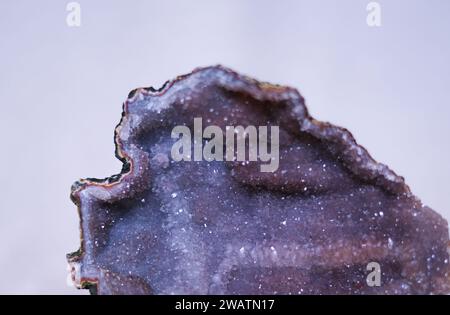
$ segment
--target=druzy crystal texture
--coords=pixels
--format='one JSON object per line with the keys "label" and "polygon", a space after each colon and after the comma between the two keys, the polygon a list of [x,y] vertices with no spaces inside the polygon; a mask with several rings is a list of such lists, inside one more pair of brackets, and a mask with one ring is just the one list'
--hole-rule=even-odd
{"label": "druzy crystal texture", "polygon": [[[68,256],[72,279],[79,288],[87,288],[97,294],[444,294],[450,291],[449,258],[449,240],[447,222],[413,195],[403,179],[386,166],[373,160],[366,150],[357,144],[349,131],[331,124],[317,121],[308,114],[303,97],[295,89],[256,81],[219,66],[198,69],[189,74],[168,82],[160,89],[142,88],[132,91],[123,105],[122,118],[115,131],[116,156],[124,163],[121,173],[102,180],[86,179],[75,182],[70,196],[79,209],[81,233],[81,248]],[[186,126],[193,130],[194,118],[202,117],[203,125],[214,125],[226,130],[227,126],[279,126],[279,165],[275,172],[260,172],[261,161],[174,161],[170,152],[177,139],[170,136],[174,126]]]}

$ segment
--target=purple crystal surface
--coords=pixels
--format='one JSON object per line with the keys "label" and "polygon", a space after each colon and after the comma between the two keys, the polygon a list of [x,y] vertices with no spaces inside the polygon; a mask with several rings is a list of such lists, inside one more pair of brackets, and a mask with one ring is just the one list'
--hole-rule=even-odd
{"label": "purple crystal surface", "polygon": [[[71,196],[80,211],[81,249],[67,256],[76,286],[101,294],[416,294],[449,293],[450,288],[447,222],[413,195],[403,179],[384,165],[373,160],[365,149],[357,144],[350,133],[345,129],[314,120],[308,113],[303,98],[295,89],[259,82],[219,66],[199,69],[165,84],[161,89],[143,88],[131,92],[123,107],[122,119],[115,132],[116,155],[124,163],[122,173],[103,180],[85,179],[73,184]],[[171,137],[172,128],[177,125],[192,126],[195,117],[202,117],[204,123],[221,127],[225,130],[226,126],[279,126],[279,168],[274,172],[260,172],[260,162],[214,161],[173,161],[170,150],[176,139]],[[380,266],[381,285],[370,286],[367,281],[368,265],[373,262]]]}

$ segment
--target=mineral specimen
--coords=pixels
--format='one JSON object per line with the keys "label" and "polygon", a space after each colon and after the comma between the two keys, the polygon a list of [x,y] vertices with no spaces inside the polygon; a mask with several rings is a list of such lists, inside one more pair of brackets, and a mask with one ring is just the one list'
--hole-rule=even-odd
{"label": "mineral specimen", "polygon": [[[365,149],[358,145],[348,130],[314,120],[308,113],[302,97],[295,89],[259,82],[222,67],[201,68],[165,84],[161,89],[143,88],[132,91],[123,106],[122,118],[115,131],[116,156],[124,163],[121,173],[103,180],[91,179],[80,180],[73,185],[71,196],[79,210],[81,225],[81,248],[68,256],[72,278],[77,286],[101,294],[448,294],[450,287],[447,222],[438,214],[421,203],[410,191],[403,179],[384,165],[374,161]],[[271,171],[262,172],[260,166],[266,162],[255,157],[242,160],[231,158],[191,158],[209,143],[220,128],[225,134],[229,126],[264,126],[273,131],[278,129],[278,138],[268,136],[263,140],[276,156],[278,165]],[[202,136],[183,142],[182,158],[173,159],[174,144],[181,139],[173,132],[176,125],[181,130],[193,130],[194,121],[199,117],[205,125],[216,127]],[[209,146],[210,154],[225,152],[229,147],[216,142],[214,148]],[[246,142],[244,129],[244,146],[251,152],[251,141]]]}

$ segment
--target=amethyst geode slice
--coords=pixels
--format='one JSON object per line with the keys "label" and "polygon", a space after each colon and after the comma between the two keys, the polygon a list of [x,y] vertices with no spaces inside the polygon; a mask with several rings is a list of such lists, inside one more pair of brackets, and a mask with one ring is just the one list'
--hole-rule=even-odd
{"label": "amethyst geode slice", "polygon": [[[201,68],[165,84],[161,89],[145,88],[132,91],[123,106],[122,118],[115,132],[116,155],[123,163],[122,173],[103,180],[90,179],[80,180],[73,185],[71,197],[78,207],[81,221],[81,249],[68,255],[73,280],[77,286],[101,294],[437,294],[450,293],[448,223],[438,214],[421,203],[410,191],[403,179],[384,165],[374,161],[365,149],[356,143],[350,132],[342,128],[314,120],[308,113],[302,97],[295,89],[259,82],[222,67]],[[194,118],[202,117],[203,125],[213,125],[226,130],[227,126],[279,126],[279,164],[274,172],[260,172],[261,161],[212,160],[174,161],[171,151],[177,139],[171,136],[174,126],[185,126],[193,130]]]}

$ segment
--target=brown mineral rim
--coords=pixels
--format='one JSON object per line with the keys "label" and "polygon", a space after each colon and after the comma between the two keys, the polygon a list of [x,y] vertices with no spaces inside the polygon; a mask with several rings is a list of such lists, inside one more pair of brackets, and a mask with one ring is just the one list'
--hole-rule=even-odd
{"label": "brown mineral rim", "polygon": [[[346,129],[316,120],[309,115],[303,98],[296,89],[259,82],[221,66],[200,68],[168,82],[161,89],[141,88],[132,91],[123,106],[122,118],[115,130],[116,157],[123,162],[122,172],[105,179],[82,179],[72,186],[71,198],[77,206],[80,217],[81,248],[68,256],[72,279],[78,288],[87,288],[97,294],[448,294],[450,290],[449,261],[449,239],[447,223],[439,214],[424,205],[413,195],[403,179],[383,164],[377,163]],[[175,126],[185,126],[194,131],[194,118],[202,117],[203,127],[215,125],[225,131],[228,126],[279,126],[279,167],[273,172],[260,172],[261,161],[176,161],[171,157],[172,147],[177,140],[170,135]],[[373,281],[370,266],[376,266],[378,273]]]}

